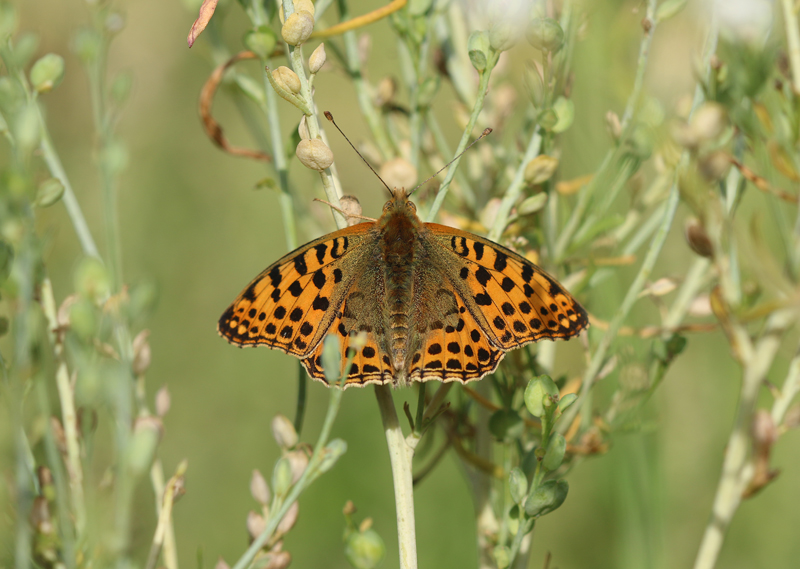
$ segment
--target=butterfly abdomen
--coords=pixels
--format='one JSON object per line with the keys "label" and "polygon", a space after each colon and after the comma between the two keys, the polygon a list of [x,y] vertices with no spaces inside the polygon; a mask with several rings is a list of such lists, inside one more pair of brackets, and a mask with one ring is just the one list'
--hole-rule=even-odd
{"label": "butterfly abdomen", "polygon": [[409,309],[413,304],[413,281],[415,254],[415,246],[419,221],[401,213],[394,213],[388,216],[382,238],[381,248],[384,265],[385,305],[387,316],[387,338],[392,354],[392,363],[395,370],[403,370],[408,347]]}

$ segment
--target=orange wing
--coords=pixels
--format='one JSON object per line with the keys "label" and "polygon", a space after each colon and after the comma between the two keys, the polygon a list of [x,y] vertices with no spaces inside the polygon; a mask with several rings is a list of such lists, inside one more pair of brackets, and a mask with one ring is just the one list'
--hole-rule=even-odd
{"label": "orange wing", "polygon": [[504,355],[504,351],[492,345],[489,339],[448,280],[443,280],[437,296],[439,297],[438,308],[441,312],[422,336],[421,347],[411,356],[407,380],[414,381],[440,380],[444,382],[457,381],[464,383],[481,378],[495,370]]}
{"label": "orange wing", "polygon": [[438,246],[429,248],[430,253],[441,262],[442,268],[467,308],[494,346],[505,351],[542,339],[566,339],[577,335],[588,326],[587,313],[580,304],[551,277],[541,269],[518,254],[487,239],[453,228],[427,222],[424,226],[430,231],[431,241]]}
{"label": "orange wing", "polygon": [[265,345],[302,358],[312,353],[330,328],[355,277],[352,271],[343,270],[345,262],[355,262],[370,247],[361,247],[370,241],[368,234],[374,223],[362,223],[323,236],[291,252],[266,269],[253,280],[223,314],[218,323],[218,332],[231,343],[245,347]]}

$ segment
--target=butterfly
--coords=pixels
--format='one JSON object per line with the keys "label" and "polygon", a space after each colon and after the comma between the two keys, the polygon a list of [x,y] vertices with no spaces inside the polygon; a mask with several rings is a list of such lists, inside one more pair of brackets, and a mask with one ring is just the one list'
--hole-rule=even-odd
{"label": "butterfly", "polygon": [[[288,254],[259,274],[224,312],[218,323],[218,332],[231,343],[244,347],[264,345],[298,357],[312,378],[327,384],[320,360],[325,335],[338,335],[343,352],[341,374],[350,355],[353,359],[344,386],[391,383],[404,386],[410,382],[434,380],[466,382],[479,379],[495,370],[507,351],[543,339],[566,339],[577,335],[589,325],[586,311],[555,279],[518,254],[482,237],[440,224],[421,222],[405,189],[393,189],[379,219],[351,226],[318,238]],[[355,334],[366,333],[367,343],[357,349],[351,346]]]}

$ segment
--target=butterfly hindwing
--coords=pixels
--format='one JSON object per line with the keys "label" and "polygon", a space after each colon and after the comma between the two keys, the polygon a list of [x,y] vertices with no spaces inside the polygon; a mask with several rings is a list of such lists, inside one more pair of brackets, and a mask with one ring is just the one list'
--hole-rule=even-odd
{"label": "butterfly hindwing", "polygon": [[[348,357],[353,356],[352,364],[348,372],[348,376],[345,382],[345,387],[353,385],[362,386],[372,383],[380,384],[392,381],[394,376],[393,370],[388,357],[379,347],[372,332],[364,329],[364,320],[347,316],[362,311],[354,309],[354,305],[362,309],[363,303],[358,299],[362,293],[358,290],[351,290],[337,312],[329,328],[329,334],[336,335],[339,339],[342,356],[339,374],[343,373]],[[323,343],[320,342],[313,353],[301,361],[311,377],[327,384],[322,364]],[[366,344],[358,350],[352,346],[355,336],[360,332],[365,333],[367,338]]]}
{"label": "butterfly hindwing", "polygon": [[218,332],[230,342],[242,346],[268,345],[299,357],[304,357],[311,353],[321,341],[332,322],[349,283],[343,266],[346,255],[351,255],[363,244],[372,224],[364,223],[343,229],[319,238],[288,254],[266,269],[252,281],[223,314],[218,323]]}
{"label": "butterfly hindwing", "polygon": [[587,314],[577,301],[543,270],[516,253],[486,239],[460,230],[436,224],[426,224],[436,242],[451,256],[445,263],[450,275],[460,282],[456,287],[470,312],[474,314],[478,323],[494,345],[505,351],[541,339],[569,338],[578,334],[589,324]]}
{"label": "butterfly hindwing", "polygon": [[495,370],[505,353],[492,345],[478,323],[448,281],[444,280],[437,294],[439,300],[432,308],[436,313],[427,330],[420,332],[422,341],[418,350],[410,356],[408,378],[412,381],[440,380],[445,382],[454,381],[466,382],[479,379]]}

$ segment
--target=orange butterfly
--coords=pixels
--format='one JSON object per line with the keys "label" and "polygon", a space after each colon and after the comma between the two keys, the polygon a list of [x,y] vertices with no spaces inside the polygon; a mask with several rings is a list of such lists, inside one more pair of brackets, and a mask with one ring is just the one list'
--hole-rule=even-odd
{"label": "orange butterfly", "polygon": [[[327,384],[321,364],[323,340],[327,334],[338,334],[343,351],[342,373],[349,353],[355,356],[344,386],[433,380],[469,382],[496,370],[506,351],[543,339],[571,338],[589,326],[587,314],[580,304],[551,277],[521,256],[485,238],[439,224],[421,222],[405,189],[394,189],[378,221],[359,224],[325,235],[284,256],[257,276],[221,316],[217,331],[230,342],[242,346],[265,345],[299,357],[311,377]],[[353,333],[367,332],[367,343],[357,352],[349,345]]]}

